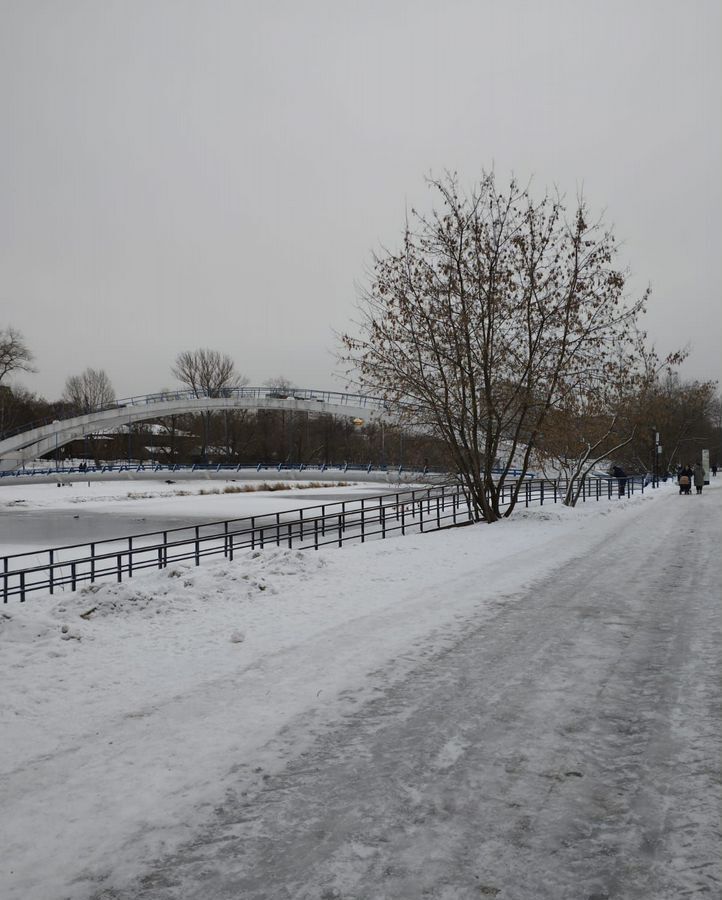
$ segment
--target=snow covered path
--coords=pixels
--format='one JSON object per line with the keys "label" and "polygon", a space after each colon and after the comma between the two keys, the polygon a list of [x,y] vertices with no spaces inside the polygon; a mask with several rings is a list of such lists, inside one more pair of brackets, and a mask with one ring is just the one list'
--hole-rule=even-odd
{"label": "snow covered path", "polygon": [[[472,622],[443,649],[432,653],[399,682],[378,690],[376,698],[353,707],[353,692],[344,719],[324,732],[308,750],[293,759],[294,729],[278,738],[280,757],[291,752],[291,761],[276,774],[242,771],[212,821],[178,852],[156,865],[132,888],[97,895],[110,898],[369,898],[569,898],[673,898],[718,892],[719,742],[720,588],[719,567],[713,558],[721,544],[718,504],[669,496],[675,514],[626,522],[598,548],[536,583],[480,626]],[[717,571],[717,590],[710,590],[709,570]]]}
{"label": "snow covered path", "polygon": [[[720,623],[721,490],[715,487],[701,497],[680,497],[670,488],[638,499],[574,510],[536,510],[493,528],[484,526],[319,554],[271,553],[244,560],[255,591],[244,598],[240,577],[227,565],[139,579],[137,585],[110,586],[50,610],[28,605],[10,620],[5,690],[26,692],[1,723],[10,737],[1,779],[6,827],[0,884],[6,898],[126,900],[331,900],[497,897],[501,900],[660,899],[719,893]],[[59,623],[93,602],[109,612],[70,627],[76,638],[57,647]],[[247,632],[241,645],[227,643],[229,625],[240,620]],[[77,682],[84,677],[92,689],[77,695]]]}

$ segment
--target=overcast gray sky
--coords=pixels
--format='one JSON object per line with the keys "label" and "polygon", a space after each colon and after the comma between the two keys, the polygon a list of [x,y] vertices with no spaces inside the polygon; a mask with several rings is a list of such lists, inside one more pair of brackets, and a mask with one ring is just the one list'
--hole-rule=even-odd
{"label": "overcast gray sky", "polygon": [[255,385],[281,373],[300,386],[337,389],[334,330],[345,330],[353,317],[357,283],[379,245],[396,246],[407,206],[429,202],[424,175],[454,168],[466,184],[493,165],[500,176],[532,177],[539,191],[557,184],[573,202],[581,184],[592,209],[606,211],[633,274],[629,290],[639,294],[650,281],[654,291],[645,325],[661,353],[691,342],[693,352],[683,371],[687,378],[720,378],[722,209],[722,4],[717,0],[534,0],[527,2],[480,0],[287,0],[195,0],[0,0],[0,327],[12,325],[24,332],[40,371],[17,381],[53,400],[61,394],[66,377],[89,366],[106,368],[120,397],[173,385],[169,369],[178,351],[205,346],[228,352]]}

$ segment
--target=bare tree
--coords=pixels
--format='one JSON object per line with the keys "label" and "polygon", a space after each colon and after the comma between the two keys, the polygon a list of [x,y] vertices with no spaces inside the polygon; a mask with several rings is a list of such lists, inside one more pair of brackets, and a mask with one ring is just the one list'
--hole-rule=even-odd
{"label": "bare tree", "polygon": [[683,381],[678,373],[670,368],[650,385],[638,414],[640,425],[639,432],[642,439],[635,449],[638,458],[648,458],[651,447],[650,433],[654,431],[660,434],[663,451],[658,460],[662,473],[671,472],[678,463],[685,464],[699,456],[702,447],[716,448],[719,442],[719,427],[715,428],[715,416],[718,408],[717,383],[713,381]]}
{"label": "bare tree", "polygon": [[63,400],[71,406],[76,413],[81,414],[87,413],[113,405],[117,399],[109,377],[105,371],[101,369],[97,370],[89,367],[79,375],[74,375],[67,378],[63,395]]}
{"label": "bare tree", "polygon": [[[79,375],[74,375],[67,378],[63,394],[63,401],[69,405],[76,414],[85,414],[115,405],[116,399],[115,392],[109,377],[105,371],[101,369],[97,370],[89,367]],[[101,452],[104,448],[102,439],[96,434],[87,434],[87,439],[96,465],[100,465]]]}
{"label": "bare tree", "polygon": [[502,491],[512,468],[528,469],[531,453],[549,413],[581,384],[604,380],[610,367],[634,355],[630,330],[647,297],[630,304],[624,299],[625,274],[613,265],[616,248],[613,236],[599,221],[589,225],[589,212],[581,198],[569,220],[561,198],[546,196],[537,202],[512,179],[507,192],[497,190],[493,174],[485,174],[467,195],[461,194],[455,175],[429,181],[441,202],[441,209],[425,216],[412,211],[400,250],[376,256],[369,284],[359,300],[359,333],[343,336],[344,357],[357,384],[382,396],[405,420],[442,440],[454,471],[470,497],[476,518],[492,522],[512,512],[522,481],[511,482],[511,504],[503,514],[500,506]]}
{"label": "bare tree", "polygon": [[247,384],[247,380],[236,372],[233,360],[227,355],[214,350],[203,348],[191,351],[184,351],[177,356],[171,372],[181,383],[187,385],[197,397],[222,397],[224,393]]}
{"label": "bare tree", "polygon": [[[584,482],[590,472],[603,462],[615,458],[616,454],[629,445],[634,439],[636,428],[620,411],[613,411],[607,408],[592,409],[588,406],[581,412],[577,406],[572,405],[562,409],[553,409],[547,417],[543,434],[538,435],[536,455],[546,476],[562,479],[564,491],[563,504],[574,507],[582,493]],[[546,470],[549,463],[553,466],[553,476]]]}
{"label": "bare tree", "polygon": [[[270,419],[276,422],[275,437],[276,445],[279,449],[280,459],[287,463],[293,462],[295,454],[297,462],[301,460],[303,451],[302,441],[303,429],[298,427],[300,421],[305,415],[305,421],[308,422],[308,413],[297,415],[282,409],[270,413]],[[281,374],[266,380],[263,385],[269,389],[269,398],[284,399],[293,394],[295,386],[291,380]],[[301,436],[301,444],[295,447],[294,455],[294,440],[297,436]]]}
{"label": "bare tree", "polygon": [[[545,473],[549,464],[565,483],[564,505],[575,506],[582,492],[584,481],[592,470],[624,457],[629,458],[638,431],[645,429],[650,410],[650,395],[662,372],[669,371],[686,358],[687,352],[679,349],[660,361],[654,348],[646,346],[646,333],[637,332],[634,339],[634,352],[608,358],[603,379],[583,379],[547,415],[543,433],[538,435],[534,454]],[[637,460],[633,464],[648,468],[648,464]]]}
{"label": "bare tree", "polygon": [[280,375],[269,379],[264,382],[264,386],[272,392],[268,395],[272,397],[275,395],[281,398],[285,398],[295,390],[295,384],[283,375]]}
{"label": "bare tree", "polygon": [[[180,382],[188,386],[196,397],[218,398],[230,395],[232,391],[246,384],[248,379],[236,372],[233,360],[226,354],[206,348],[182,352],[177,356],[171,372]],[[202,430],[201,441],[201,459],[206,460],[211,426],[212,411],[201,415]],[[228,442],[228,418],[226,413],[225,427],[226,441],[226,453]]]}
{"label": "bare tree", "polygon": [[19,331],[11,327],[0,330],[0,385],[8,375],[16,371],[32,372],[36,370],[32,367],[33,356],[28,348],[22,335]]}

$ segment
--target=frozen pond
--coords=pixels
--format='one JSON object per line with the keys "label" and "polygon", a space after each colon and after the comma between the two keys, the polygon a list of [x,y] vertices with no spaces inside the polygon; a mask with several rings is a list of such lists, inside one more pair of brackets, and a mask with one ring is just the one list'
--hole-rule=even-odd
{"label": "frozen pond", "polygon": [[18,509],[10,511],[4,510],[0,512],[0,552],[18,552],[27,546],[38,547],[50,547],[95,541],[204,523],[210,520],[207,515],[196,517],[154,514],[146,516],[121,512],[84,510],[77,512],[70,510],[29,510]]}
{"label": "frozen pond", "polygon": [[368,484],[351,486],[224,494],[222,483],[217,494],[209,493],[208,484],[173,490],[161,482],[144,484],[140,492],[137,485],[109,481],[61,488],[54,485],[29,485],[0,488],[0,555],[147,533],[247,516],[256,516],[347,500],[351,501],[396,491],[386,485]]}

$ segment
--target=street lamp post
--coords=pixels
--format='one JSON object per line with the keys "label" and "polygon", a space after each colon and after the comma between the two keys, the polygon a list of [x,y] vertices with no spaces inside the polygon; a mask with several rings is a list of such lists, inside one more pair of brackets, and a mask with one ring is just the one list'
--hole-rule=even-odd
{"label": "street lamp post", "polygon": [[659,487],[659,456],[662,452],[662,448],[660,442],[660,435],[655,426],[652,427],[654,441],[653,452],[653,487]]}

